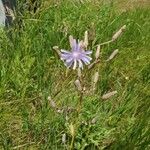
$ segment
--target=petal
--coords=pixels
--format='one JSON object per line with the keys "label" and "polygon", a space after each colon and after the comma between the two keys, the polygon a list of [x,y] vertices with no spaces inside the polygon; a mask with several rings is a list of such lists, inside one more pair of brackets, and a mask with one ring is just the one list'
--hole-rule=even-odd
{"label": "petal", "polygon": [[86,65],[90,64],[90,60],[88,58],[84,57],[81,58],[82,60]]}
{"label": "petal", "polygon": [[61,49],[62,54],[63,53],[70,54],[72,53],[63,49]]}
{"label": "petal", "polygon": [[73,70],[75,70],[77,66],[77,60],[75,59],[74,61]]}
{"label": "petal", "polygon": [[83,64],[81,60],[78,60],[79,64],[79,68],[82,68],[83,70]]}
{"label": "petal", "polygon": [[90,61],[93,59],[87,55],[86,55],[82,53],[80,56],[80,59],[85,58],[89,59],[87,60]]}
{"label": "petal", "polygon": [[71,67],[71,66],[73,63],[73,61],[69,61],[71,62],[65,62],[65,64],[67,67]]}
{"label": "petal", "polygon": [[90,62],[92,59],[92,58],[86,55],[85,56]]}
{"label": "petal", "polygon": [[68,63],[74,60],[72,59],[74,58],[69,58],[67,59],[66,60],[67,64]]}
{"label": "petal", "polygon": [[88,51],[90,50],[83,52],[88,55],[88,54],[92,54],[92,51]]}
{"label": "petal", "polygon": [[70,54],[61,54],[61,59],[64,60],[68,59],[70,56]]}
{"label": "petal", "polygon": [[72,49],[72,51],[80,51],[81,50],[80,46],[79,41],[77,42],[75,38],[74,41],[75,39],[74,44],[74,45]]}

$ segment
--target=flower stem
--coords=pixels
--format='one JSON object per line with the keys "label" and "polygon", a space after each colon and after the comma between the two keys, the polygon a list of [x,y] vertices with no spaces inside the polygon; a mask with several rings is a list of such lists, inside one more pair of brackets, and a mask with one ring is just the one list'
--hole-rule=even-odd
{"label": "flower stem", "polygon": [[109,41],[99,44],[101,47],[101,45],[105,45],[110,43],[114,41],[113,40],[109,40]]}
{"label": "flower stem", "polygon": [[74,149],[73,148],[74,140],[74,136],[73,135],[71,141],[70,150]]}

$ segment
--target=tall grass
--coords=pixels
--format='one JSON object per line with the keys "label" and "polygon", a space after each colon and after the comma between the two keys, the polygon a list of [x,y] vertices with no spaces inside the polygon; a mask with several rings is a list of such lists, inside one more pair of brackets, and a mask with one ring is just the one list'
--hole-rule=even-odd
{"label": "tall grass", "polygon": [[[0,149],[53,149],[73,149],[84,150],[111,149],[118,150],[122,149],[129,150],[135,149],[142,150],[148,150],[150,147],[149,113],[150,115],[150,95],[149,91],[150,77],[149,73],[150,67],[149,55],[150,39],[150,19],[150,11],[146,8],[139,8],[117,14],[113,3],[107,4],[103,4],[98,1],[81,3],[66,0],[64,1],[50,2],[41,6],[35,14],[27,11],[23,15],[18,14],[16,23],[9,29],[0,30],[0,59],[1,70],[0,83]],[[89,72],[85,71],[87,75],[86,80],[89,87],[92,76],[96,70],[100,75],[98,86],[94,94],[84,96],[82,108],[79,116],[72,110],[77,107],[78,95],[75,91],[74,82],[76,78],[76,72],[71,69],[66,77],[66,68],[55,52],[52,47],[57,45],[61,48],[69,49],[69,45],[68,38],[70,34],[80,39],[87,29],[89,32],[90,48],[95,52],[97,44],[101,43],[110,39],[115,32],[125,23],[127,28],[124,34],[115,42],[109,45],[101,47],[101,63],[93,71]],[[117,90],[118,94],[107,100],[102,100],[101,96],[107,92],[108,91]],[[108,63],[105,62],[114,49],[119,48],[119,53],[115,59]],[[48,98],[50,95],[55,102],[60,111],[55,111],[52,107]],[[63,108],[64,113],[60,113]]]}

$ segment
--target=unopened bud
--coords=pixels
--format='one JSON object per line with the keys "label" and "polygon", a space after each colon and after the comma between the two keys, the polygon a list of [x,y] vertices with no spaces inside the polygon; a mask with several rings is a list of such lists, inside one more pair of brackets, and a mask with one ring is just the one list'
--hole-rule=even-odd
{"label": "unopened bud", "polygon": [[97,122],[98,118],[99,117],[94,117],[91,121],[92,124],[95,124]]}
{"label": "unopened bud", "polygon": [[123,33],[126,28],[126,25],[122,26],[114,35],[113,34],[112,41],[116,41],[114,40],[118,39],[119,36]]}
{"label": "unopened bud", "polygon": [[100,56],[100,45],[98,45],[95,55],[95,57],[97,60]]}
{"label": "unopened bud", "polygon": [[54,51],[55,50],[60,48],[57,46],[53,46]]}
{"label": "unopened bud", "polygon": [[119,50],[117,49],[115,50],[114,50],[112,54],[110,56],[106,61],[110,61],[111,60],[118,54]]}
{"label": "unopened bud", "polygon": [[84,41],[82,40],[78,42],[80,43],[79,44],[80,48],[84,48],[82,49],[86,48],[84,44]]}
{"label": "unopened bud", "polygon": [[97,82],[98,82],[99,78],[99,74],[100,73],[96,72],[93,77],[93,86],[92,84],[93,91],[95,91]]}
{"label": "unopened bud", "polygon": [[74,83],[78,91],[82,91],[82,87],[80,81],[78,80],[77,79]]}
{"label": "unopened bud", "polygon": [[104,100],[108,99],[118,93],[116,92],[118,91],[111,91],[113,92],[109,92],[103,95],[102,98]]}
{"label": "unopened bud", "polygon": [[85,31],[84,38],[84,45],[87,49],[88,43],[88,31]]}
{"label": "unopened bud", "polygon": [[73,48],[73,44],[74,40],[72,35],[70,35],[69,38],[70,47]]}
{"label": "unopened bud", "polygon": [[96,83],[97,83],[99,78],[99,74],[100,73],[96,72],[93,77],[93,82]]}

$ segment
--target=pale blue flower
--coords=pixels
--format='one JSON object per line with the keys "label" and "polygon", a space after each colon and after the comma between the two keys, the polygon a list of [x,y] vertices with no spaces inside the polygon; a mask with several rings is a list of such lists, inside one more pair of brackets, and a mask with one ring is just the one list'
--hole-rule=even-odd
{"label": "pale blue flower", "polygon": [[73,67],[73,69],[80,68],[84,69],[83,68],[83,64],[88,65],[91,63],[89,62],[93,59],[89,56],[92,52],[93,51],[85,50],[83,41],[78,41],[77,43],[76,39],[71,38],[73,39],[71,40],[70,41],[71,51],[67,51],[62,49],[61,52],[61,58],[64,62],[65,64],[68,68]]}

